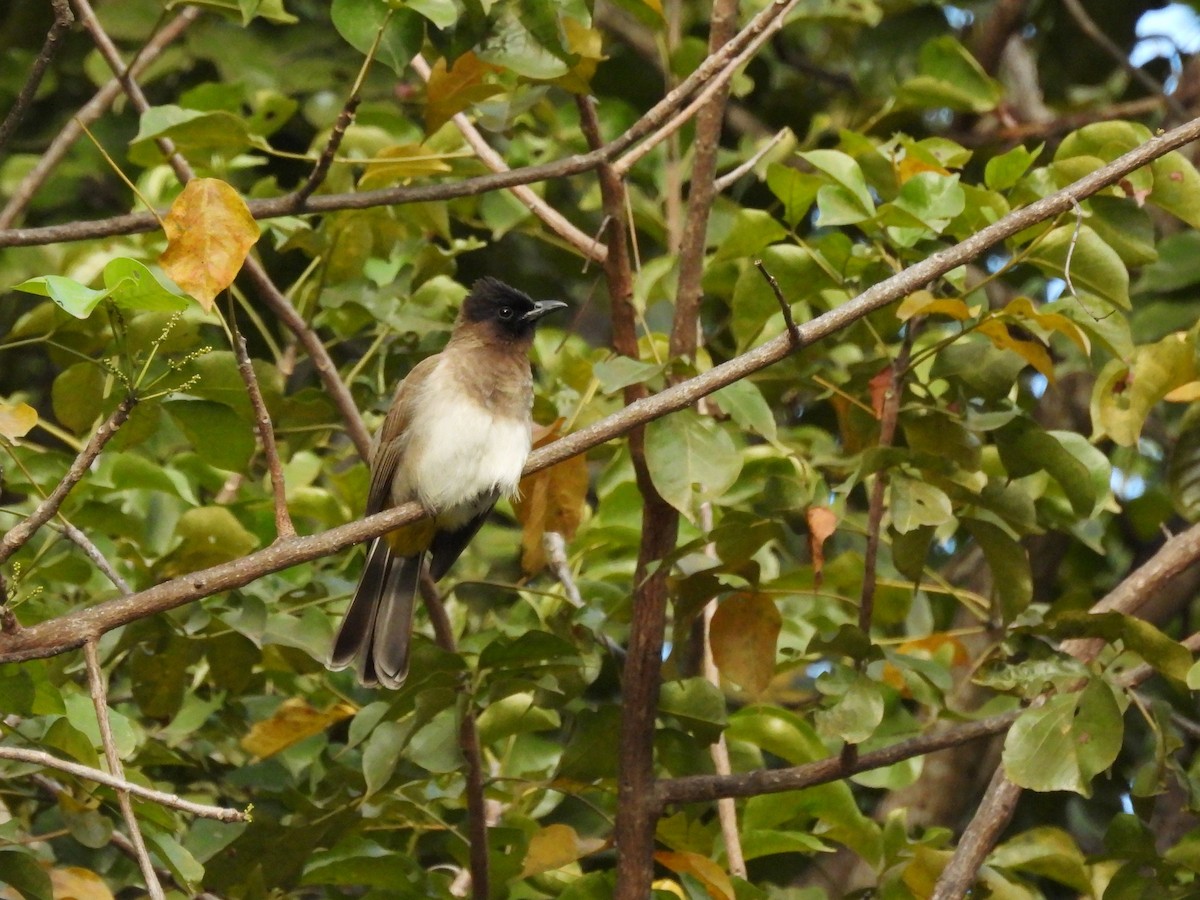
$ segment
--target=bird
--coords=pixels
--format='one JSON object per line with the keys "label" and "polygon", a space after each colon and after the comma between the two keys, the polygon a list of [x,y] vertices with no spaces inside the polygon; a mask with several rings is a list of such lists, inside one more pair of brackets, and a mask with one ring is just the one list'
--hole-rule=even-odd
{"label": "bird", "polygon": [[408,672],[415,595],[427,556],[430,576],[439,581],[464,550],[501,496],[515,497],[532,441],[532,377],[529,355],[538,321],[545,315],[568,305],[560,300],[537,300],[491,276],[475,281],[461,307],[445,349],[417,364],[399,384],[388,412],[373,441],[365,516],[411,501],[420,501],[428,517],[372,539],[356,590],[333,643],[329,666],[335,670],[355,665],[359,681],[366,686],[402,687]]}

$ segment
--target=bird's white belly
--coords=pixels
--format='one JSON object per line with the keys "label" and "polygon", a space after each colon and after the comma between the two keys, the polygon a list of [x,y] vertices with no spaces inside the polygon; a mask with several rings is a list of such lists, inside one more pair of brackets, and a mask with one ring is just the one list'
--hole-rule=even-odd
{"label": "bird's white belly", "polygon": [[515,495],[531,445],[531,433],[527,411],[520,410],[518,416],[496,414],[464,394],[444,371],[434,371],[425,386],[427,395],[420,407],[423,413],[411,423],[411,441],[397,472],[394,495],[416,497],[429,509],[453,515],[457,506],[475,508],[482,495]]}

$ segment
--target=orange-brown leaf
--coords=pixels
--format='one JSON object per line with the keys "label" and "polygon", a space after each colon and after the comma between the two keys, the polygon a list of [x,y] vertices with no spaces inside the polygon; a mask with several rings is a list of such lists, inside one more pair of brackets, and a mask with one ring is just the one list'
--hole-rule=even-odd
{"label": "orange-brown leaf", "polygon": [[775,670],[776,646],[782,623],[781,616],[773,600],[768,595],[739,593],[728,597],[718,605],[710,624],[709,637],[714,661],[722,676],[753,695],[761,694],[769,685]]}
{"label": "orange-brown leaf", "polygon": [[207,312],[212,310],[216,295],[232,283],[261,232],[244,202],[234,188],[219,179],[197,178],[189,182],[173,204],[164,221],[168,244],[159,261],[166,273],[185,291],[193,296]]}
{"label": "orange-brown leaf", "polygon": [[893,369],[891,365],[889,365],[873,376],[869,383],[872,410],[878,419],[882,419],[884,403],[887,397],[887,393],[891,386]]}
{"label": "orange-brown leaf", "polygon": [[806,518],[808,529],[810,554],[812,561],[815,586],[819,588],[822,580],[824,557],[824,543],[835,531],[837,523],[837,517],[832,509],[822,506],[810,506],[806,511]]}
{"label": "orange-brown leaf", "polygon": [[[542,538],[546,532],[557,532],[569,541],[574,535],[583,517],[589,480],[586,458],[582,455],[571,458],[523,479],[520,486],[520,495],[513,507],[522,526],[522,569],[531,574],[546,566]],[[535,425],[534,446],[538,447],[556,438],[562,423],[561,419],[550,426]]]}
{"label": "orange-brown leaf", "polygon": [[448,69],[444,58],[437,59],[433,65],[427,87],[427,100],[425,108],[425,122],[427,134],[435,132],[455,115],[472,105],[502,91],[502,85],[485,83],[485,76],[498,68],[480,60],[472,50],[456,58],[452,67]]}

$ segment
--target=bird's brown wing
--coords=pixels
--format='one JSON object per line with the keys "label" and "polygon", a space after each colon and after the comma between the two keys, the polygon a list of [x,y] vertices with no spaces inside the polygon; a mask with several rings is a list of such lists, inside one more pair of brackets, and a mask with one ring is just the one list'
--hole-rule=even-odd
{"label": "bird's brown wing", "polygon": [[439,354],[424,360],[416,365],[398,387],[383,424],[375,436],[371,466],[371,479],[368,491],[365,514],[370,515],[392,506],[391,490],[398,464],[405,447],[405,434],[412,419],[412,411],[421,387],[436,366]]}

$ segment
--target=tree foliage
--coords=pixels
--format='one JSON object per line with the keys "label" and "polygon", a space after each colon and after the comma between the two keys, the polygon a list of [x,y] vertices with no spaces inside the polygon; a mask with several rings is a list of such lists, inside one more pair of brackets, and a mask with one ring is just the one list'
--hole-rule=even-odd
{"label": "tree foliage", "polygon": [[[170,897],[825,898],[868,888],[885,897],[1191,897],[1197,870],[1193,616],[1200,554],[1200,370],[1197,365],[1199,176],[1192,157],[1198,71],[1178,48],[1138,69],[1128,57],[1147,1],[938,3],[931,0],[618,0],[204,0],[200,3],[15,1],[0,14],[0,105],[12,111],[0,128],[0,614],[0,879],[5,897]],[[519,501],[501,504],[421,616],[410,678],[400,691],[370,691],[322,665],[362,560],[351,545],[421,514],[405,508],[362,522],[367,438],[406,371],[442,346],[468,284],[485,273],[573,304],[573,322],[541,331],[535,344],[537,449]]]}

